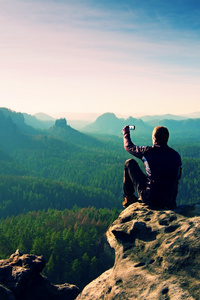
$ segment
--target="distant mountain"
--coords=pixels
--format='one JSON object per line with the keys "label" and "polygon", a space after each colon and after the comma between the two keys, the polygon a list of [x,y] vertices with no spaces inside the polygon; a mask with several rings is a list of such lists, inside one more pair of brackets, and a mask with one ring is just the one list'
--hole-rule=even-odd
{"label": "distant mountain", "polygon": [[192,119],[176,120],[170,119],[172,120],[167,119],[159,120],[153,120],[146,123],[153,127],[158,126],[164,126],[168,128],[170,132],[179,133],[183,135],[196,135],[200,137],[200,118],[198,119]]}
{"label": "distant mountain", "polygon": [[191,138],[198,138],[200,135],[200,118],[195,119],[193,118],[185,119],[187,118],[178,119],[177,121],[178,116],[170,115],[169,114],[161,116],[148,116],[138,119],[130,117],[127,119],[117,118],[115,114],[111,113],[105,113],[97,118],[95,122],[85,127],[82,131],[94,134],[109,135],[121,135],[123,127],[127,125],[135,125],[136,129],[133,136],[138,136],[142,137],[150,135],[154,127],[159,126],[164,126],[168,128],[171,134],[173,132],[173,138],[177,140],[177,133],[179,138],[184,138],[184,136]]}
{"label": "distant mountain", "polygon": [[140,133],[145,130],[149,131],[150,130],[151,132],[151,127],[142,120],[131,117],[127,118],[129,119],[117,118],[114,113],[105,113],[97,118],[96,121],[85,127],[84,127],[83,131],[86,132],[94,133],[99,134],[120,135],[122,134],[122,130],[124,126],[129,125],[135,125],[137,129],[138,131],[139,129]]}
{"label": "distant mountain", "polygon": [[37,134],[38,132],[37,130],[25,122],[25,118],[24,114],[20,112],[16,112],[6,108],[1,107],[0,110],[1,113],[3,114],[2,117],[3,119],[3,116],[8,120],[10,119],[13,123],[16,128],[17,125],[17,129],[22,133],[31,134]]}
{"label": "distant mountain", "polygon": [[20,127],[23,127],[25,123],[24,122],[24,117],[22,113],[13,111],[4,107],[0,107],[0,110],[6,118],[9,118],[16,124]]}
{"label": "distant mountain", "polygon": [[38,113],[34,114],[34,117],[38,119],[38,120],[45,121],[55,121],[55,118],[52,117],[44,113]]}
{"label": "distant mountain", "polygon": [[200,118],[200,112],[196,112],[192,113],[184,115],[186,118]]}
{"label": "distant mountain", "polygon": [[[38,130],[43,129],[47,129],[53,126],[55,122],[55,119],[47,115],[43,114],[35,114],[39,116],[40,116],[41,119],[40,119],[35,116],[30,115],[26,113],[16,112],[9,109],[8,108],[0,107],[0,111],[7,117],[10,117],[15,124],[22,130],[29,133],[35,133],[34,129]],[[43,117],[43,121],[42,119]]]}
{"label": "distant mountain", "polygon": [[180,120],[191,119],[200,118],[200,112],[194,112],[194,113],[183,115],[163,114],[165,115],[146,115],[139,118],[146,122],[153,120]]}
{"label": "distant mountain", "polygon": [[182,116],[169,114],[164,114],[166,115],[148,115],[140,117],[140,119],[141,119],[145,122],[147,122],[153,120],[162,120],[166,119],[171,120],[169,119],[178,120],[182,120],[187,118],[186,116]]}
{"label": "distant mountain", "polygon": [[[91,113],[91,117],[90,114],[77,114],[63,113],[57,114],[57,118],[56,119],[52,117],[46,114],[42,113],[38,113],[33,115],[40,121],[45,121],[47,125],[53,123],[54,125],[55,120],[58,119],[63,118],[63,117],[67,119],[67,123],[72,127],[77,130],[80,130],[89,124],[96,119],[97,116],[92,114]],[[41,125],[44,125],[44,123],[41,123]],[[52,124],[50,127],[53,126]],[[49,128],[48,126],[47,128]]]}
{"label": "distant mountain", "polygon": [[[32,126],[33,128],[40,129],[47,129],[53,126],[56,120],[47,115],[43,114],[37,114],[33,116],[25,113],[23,113],[24,119],[26,124]],[[36,117],[36,116],[36,115],[41,117],[42,118]]]}
{"label": "distant mountain", "polygon": [[45,130],[45,134],[54,138],[57,139],[74,144],[91,147],[95,145],[96,146],[101,146],[101,142],[93,137],[89,136],[86,134],[82,133],[68,125],[67,126],[67,122],[65,118],[62,118],[55,121],[55,125],[47,130]]}
{"label": "distant mountain", "polygon": [[[37,120],[36,117],[29,115],[25,113],[19,113],[10,110],[6,108],[0,108],[0,129],[1,127],[0,136],[0,145],[4,143],[6,144],[13,145],[17,147],[17,145],[22,146],[30,143],[30,139],[37,137],[38,135],[46,137],[48,136],[56,140],[60,140],[68,143],[91,147],[95,145],[101,147],[101,142],[93,137],[89,136],[74,129],[68,125],[65,118],[54,121],[43,121]],[[45,129],[45,123],[47,123]]]}
{"label": "distant mountain", "polygon": [[[34,135],[39,133],[31,127],[27,126],[24,122],[23,115],[21,114],[17,114],[14,112],[9,112],[5,110],[0,109],[0,151],[1,171],[5,162],[10,164],[6,168],[6,172],[9,172],[9,168],[13,170],[17,175],[21,174],[22,169],[24,174],[27,174],[25,170],[20,166],[16,163],[14,163],[12,156],[13,151],[17,151],[20,149],[31,146],[31,140]],[[13,166],[13,162],[15,165]]]}

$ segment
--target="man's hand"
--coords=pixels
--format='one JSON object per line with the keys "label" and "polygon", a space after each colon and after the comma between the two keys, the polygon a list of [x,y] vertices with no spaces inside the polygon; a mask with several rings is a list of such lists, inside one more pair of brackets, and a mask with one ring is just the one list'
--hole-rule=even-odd
{"label": "man's hand", "polygon": [[130,133],[130,131],[129,126],[125,126],[122,131],[124,133],[122,134]]}

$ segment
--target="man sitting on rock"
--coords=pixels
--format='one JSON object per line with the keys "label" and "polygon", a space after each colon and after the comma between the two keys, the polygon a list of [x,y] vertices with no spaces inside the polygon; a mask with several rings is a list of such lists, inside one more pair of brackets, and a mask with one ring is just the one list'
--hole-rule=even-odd
{"label": "man sitting on rock", "polygon": [[[170,148],[167,144],[169,136],[169,132],[167,128],[162,126],[155,127],[152,134],[153,146],[137,146],[131,142],[129,126],[124,126],[123,131],[124,147],[129,153],[143,161],[146,171],[146,175],[143,173],[138,164],[134,159],[130,159],[125,162],[124,171],[123,189],[124,195],[123,207],[127,207],[131,204],[139,200],[144,202],[153,208],[163,208],[172,209],[176,207],[176,198],[178,190],[178,183],[181,176],[181,157],[174,149]],[[139,199],[134,195],[136,189]]]}

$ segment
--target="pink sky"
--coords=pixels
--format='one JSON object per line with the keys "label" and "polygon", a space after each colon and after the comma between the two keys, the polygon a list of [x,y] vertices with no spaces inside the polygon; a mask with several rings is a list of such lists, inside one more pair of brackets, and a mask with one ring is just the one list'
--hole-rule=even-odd
{"label": "pink sky", "polygon": [[[167,25],[162,33],[152,22],[149,35],[142,31],[138,18],[126,21],[131,11],[116,12],[111,9],[104,10],[90,5],[88,1],[78,2],[66,1],[66,4],[52,1],[29,1],[9,0],[5,2],[1,0],[0,22],[5,25],[0,27],[0,80],[1,84],[0,93],[0,106],[31,114],[42,112],[52,115],[68,112],[95,113],[113,112],[117,114],[134,115],[139,113],[144,114],[163,114],[167,113],[182,114],[200,111],[200,61],[199,57],[200,49],[200,44],[195,35],[177,31]],[[145,21],[141,24],[145,27]]]}

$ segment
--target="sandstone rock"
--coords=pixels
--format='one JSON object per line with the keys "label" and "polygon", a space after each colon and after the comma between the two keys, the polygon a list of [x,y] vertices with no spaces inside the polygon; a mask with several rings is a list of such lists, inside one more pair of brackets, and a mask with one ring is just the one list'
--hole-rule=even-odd
{"label": "sandstone rock", "polygon": [[79,289],[74,285],[65,284],[61,285],[54,285],[46,278],[40,274],[45,266],[45,262],[43,257],[34,255],[26,254],[23,255],[18,249],[14,254],[11,255],[9,259],[0,260],[0,300],[58,300],[64,299],[69,300],[74,300],[79,293]]}
{"label": "sandstone rock", "polygon": [[131,300],[135,299],[146,300],[167,300],[200,299],[200,204],[178,207],[175,211],[167,210],[152,210],[143,204],[138,202],[131,205],[122,212],[114,223],[110,227],[107,232],[107,239],[110,244],[115,250],[115,263],[112,269],[105,272],[99,277],[85,287],[81,294],[75,300],[98,300],[102,299],[111,300]]}

